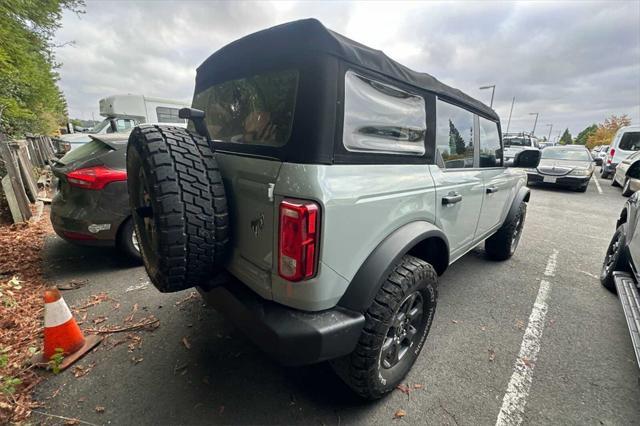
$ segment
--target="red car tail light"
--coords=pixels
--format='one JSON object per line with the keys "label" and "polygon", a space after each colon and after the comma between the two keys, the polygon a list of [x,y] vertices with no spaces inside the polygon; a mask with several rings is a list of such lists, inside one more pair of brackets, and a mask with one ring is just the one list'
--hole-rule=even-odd
{"label": "red car tail light", "polygon": [[611,148],[610,152],[607,158],[607,163],[611,164],[612,162],[612,160],[615,154],[615,148]]}
{"label": "red car tail light", "polygon": [[280,203],[279,212],[279,238],[278,271],[280,276],[289,281],[299,281],[313,277],[316,273],[318,247],[319,241],[319,208],[316,203],[308,201],[285,200]]}
{"label": "red car tail light", "polygon": [[104,166],[96,166],[94,167],[84,168],[75,170],[67,174],[67,180],[70,185],[81,188],[93,190],[102,190],[107,184],[118,181],[127,181],[127,174],[126,170],[118,170],[110,169]]}
{"label": "red car tail light", "polygon": [[91,235],[74,232],[68,231],[63,231],[63,234],[65,238],[72,240],[95,240],[96,238],[95,236]]}

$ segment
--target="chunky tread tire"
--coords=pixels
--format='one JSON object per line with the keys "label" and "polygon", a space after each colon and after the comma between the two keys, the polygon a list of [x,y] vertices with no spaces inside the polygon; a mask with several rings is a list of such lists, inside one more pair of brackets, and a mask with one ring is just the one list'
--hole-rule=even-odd
{"label": "chunky tread tire", "polygon": [[[226,254],[229,240],[229,231],[227,203],[219,170],[211,149],[205,139],[182,128],[169,126],[143,125],[132,130],[127,150],[127,166],[130,202],[144,265],[154,285],[162,292],[173,292],[204,284],[221,265]],[[152,213],[139,213],[149,207]],[[141,198],[146,198],[148,206],[143,205]]]}
{"label": "chunky tread tire", "polygon": [[612,187],[620,187],[620,184],[616,181],[615,176],[613,176],[611,184]]}
{"label": "chunky tread tire", "polygon": [[[526,215],[527,204],[523,201],[519,207],[517,214],[509,221],[504,223],[499,230],[485,241],[485,251],[489,257],[495,260],[506,260],[513,256],[521,235]],[[516,231],[520,233],[516,242],[515,247],[512,243],[514,235]]]}
{"label": "chunky tread tire", "polygon": [[[385,281],[365,314],[365,324],[356,348],[351,354],[330,363],[338,375],[360,396],[367,399],[377,399],[394,390],[402,381],[415,362],[426,340],[435,313],[437,298],[437,273],[430,264],[412,256],[405,255]],[[383,377],[381,362],[382,345],[390,328],[390,324],[405,296],[419,290],[424,303],[423,318],[423,329],[417,331],[417,344],[411,347],[407,356],[411,357],[402,365],[397,366],[402,368],[391,371],[391,377]]]}
{"label": "chunky tread tire", "polygon": [[[613,276],[613,272],[616,271],[629,272],[630,270],[626,251],[623,249],[626,245],[626,236],[624,230],[624,225],[620,225],[616,230],[608,246],[607,250],[601,271],[600,278],[601,283],[604,287],[613,292],[616,292]],[[608,258],[610,254],[612,254],[611,263],[611,268],[607,270],[606,266]],[[613,247],[616,242],[618,239],[618,249],[613,251]]]}

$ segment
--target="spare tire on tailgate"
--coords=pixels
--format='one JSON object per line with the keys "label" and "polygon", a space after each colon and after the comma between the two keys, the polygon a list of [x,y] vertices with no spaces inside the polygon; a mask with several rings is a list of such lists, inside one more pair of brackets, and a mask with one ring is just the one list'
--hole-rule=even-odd
{"label": "spare tire on tailgate", "polygon": [[183,128],[168,126],[142,125],[132,130],[127,149],[127,169],[129,194],[132,216],[145,268],[154,285],[162,292],[175,292],[206,283],[221,266],[227,253],[229,238],[227,202],[220,172],[212,149],[207,140]]}

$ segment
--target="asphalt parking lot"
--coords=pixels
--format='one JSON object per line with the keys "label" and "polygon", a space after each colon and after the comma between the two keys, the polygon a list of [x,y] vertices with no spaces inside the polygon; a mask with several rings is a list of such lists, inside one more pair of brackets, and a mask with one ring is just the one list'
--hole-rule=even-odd
{"label": "asphalt parking lot", "polygon": [[[509,388],[508,400],[524,408],[520,415],[524,424],[634,424],[640,420],[640,375],[618,298],[601,287],[597,278],[608,242],[625,199],[608,181],[593,179],[586,194],[558,189],[533,188],[522,240],[515,256],[509,261],[496,263],[486,259],[481,245],[456,263],[440,278],[437,314],[423,352],[406,380],[410,392],[395,391],[380,402],[363,402],[355,398],[325,364],[289,369],[272,362],[220,316],[189,291],[167,295],[154,290],[142,268],[129,266],[112,251],[77,248],[52,236],[45,245],[45,259],[50,281],[61,284],[88,279],[83,287],[63,293],[69,305],[80,307],[98,299],[103,301],[87,308],[83,327],[121,326],[153,314],[161,324],[154,330],[115,334],[79,362],[80,368],[55,376],[39,387],[37,397],[46,404],[40,411],[97,424],[357,424],[495,424]],[[35,413],[32,420],[52,424],[63,421]],[[400,419],[392,419],[400,408],[407,414]],[[137,303],[133,321],[125,321]],[[111,299],[93,297],[105,292]],[[530,355],[523,362],[521,350]],[[546,294],[541,301],[541,282]]]}

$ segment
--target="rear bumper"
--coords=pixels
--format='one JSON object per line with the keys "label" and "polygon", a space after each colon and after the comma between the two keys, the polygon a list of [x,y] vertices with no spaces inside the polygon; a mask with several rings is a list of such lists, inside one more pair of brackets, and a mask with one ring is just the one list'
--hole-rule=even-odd
{"label": "rear bumper", "polygon": [[614,173],[616,169],[617,163],[609,163],[603,162],[601,168],[607,173]]}
{"label": "rear bumper", "polygon": [[561,186],[573,188],[584,187],[582,186],[588,185],[591,176],[547,176],[550,177],[555,177],[556,179],[555,183],[544,182],[544,178],[548,175],[542,175],[535,173],[528,172],[528,184],[544,184]]}
{"label": "rear bumper", "polygon": [[281,363],[287,365],[300,365],[311,364],[340,357],[351,353],[355,348],[365,321],[363,314],[339,307],[319,312],[309,312],[297,310],[262,298],[234,278],[230,278],[221,285],[210,289],[198,288],[206,302],[229,318],[239,328],[260,348]]}
{"label": "rear bumper", "polygon": [[640,294],[635,281],[630,274],[621,272],[614,272],[613,275],[619,299],[622,305],[629,330],[638,365],[640,366]]}

